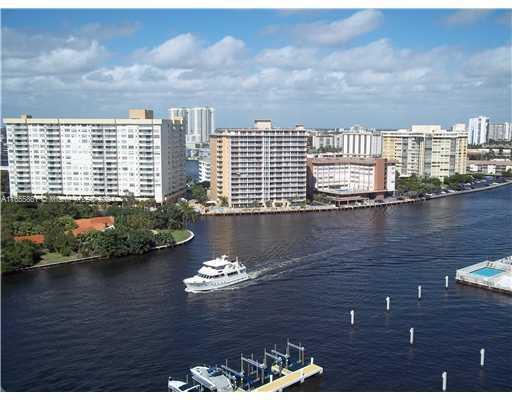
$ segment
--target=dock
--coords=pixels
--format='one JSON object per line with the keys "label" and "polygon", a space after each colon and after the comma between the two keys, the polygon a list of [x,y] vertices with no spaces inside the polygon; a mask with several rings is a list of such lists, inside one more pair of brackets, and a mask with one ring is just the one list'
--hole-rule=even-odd
{"label": "dock", "polygon": [[512,296],[512,256],[510,256],[494,261],[486,260],[470,266],[459,269],[456,272],[456,281],[459,283],[478,287],[507,294]]}
{"label": "dock", "polygon": [[300,213],[344,211],[349,211],[363,209],[380,208],[397,206],[411,204],[423,203],[430,200],[440,199],[457,195],[468,194],[481,191],[489,190],[512,184],[512,179],[501,183],[494,183],[486,187],[463,190],[439,194],[434,194],[427,197],[409,198],[389,200],[382,202],[370,202],[355,204],[349,204],[337,205],[333,204],[315,205],[300,206],[280,207],[266,207],[236,208],[220,207],[213,209],[200,208],[199,211],[202,215],[209,216],[229,216],[252,215],[275,214]]}
{"label": "dock", "polygon": [[[265,347],[261,361],[254,357],[254,353],[249,356],[240,355],[240,369],[228,365],[228,360],[222,365],[213,367],[209,367],[217,373],[224,375],[230,382],[230,389],[226,391],[245,392],[281,392],[285,389],[296,384],[303,383],[309,378],[323,373],[323,368],[315,363],[312,356],[308,362],[305,361],[305,349],[299,341],[298,345],[287,340],[284,352],[278,351],[276,344],[268,351]],[[195,380],[199,385],[199,389],[194,391],[216,391],[211,387],[207,387],[196,377],[192,376],[192,380]]]}
{"label": "dock", "polygon": [[257,392],[280,392],[284,389],[289,387],[298,383],[303,383],[306,379],[316,375],[319,375],[323,373],[323,368],[314,364],[312,360],[310,364],[295,371],[291,371],[284,369],[281,372],[282,376],[268,383],[258,387],[252,391]]}

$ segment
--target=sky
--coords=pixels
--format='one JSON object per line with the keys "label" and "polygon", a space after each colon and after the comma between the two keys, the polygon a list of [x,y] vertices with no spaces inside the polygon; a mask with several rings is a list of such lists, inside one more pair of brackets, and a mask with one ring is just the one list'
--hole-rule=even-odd
{"label": "sky", "polygon": [[209,106],[216,108],[216,127],[248,127],[258,118],[271,118],[276,126],[292,126],[301,122],[307,127],[347,127],[357,124],[377,128],[404,128],[414,124],[439,124],[447,127],[475,116],[486,115],[494,121],[512,121],[512,12],[508,10],[398,10],[394,9],[338,10],[171,10],[1,10],[2,118],[28,113],[35,117],[126,117],[128,108],[151,108],[157,117],[166,118],[170,107]]}

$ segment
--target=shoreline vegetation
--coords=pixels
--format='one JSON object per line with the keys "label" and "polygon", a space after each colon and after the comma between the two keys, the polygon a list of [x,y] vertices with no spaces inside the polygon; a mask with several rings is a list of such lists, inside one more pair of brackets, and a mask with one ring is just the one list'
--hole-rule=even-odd
{"label": "shoreline vegetation", "polygon": [[[166,203],[159,205],[152,201],[137,201],[131,197],[124,200],[122,204],[67,202],[47,198],[42,201],[25,203],[3,202],[1,211],[2,223],[1,253],[2,273],[6,273],[67,263],[130,255],[143,254],[153,250],[179,245],[192,239],[195,235],[187,229],[188,224],[197,220],[199,215],[185,200],[174,203]],[[78,229],[76,223],[107,216],[113,223],[87,230]]]}
{"label": "shoreline vegetation", "polygon": [[[2,273],[14,273],[25,272],[33,270],[65,265],[65,264],[89,262],[112,258],[110,257],[105,257],[98,255],[87,257],[82,257],[78,254],[73,254],[69,256],[63,256],[58,253],[45,253],[41,255],[41,260],[33,266],[19,268],[12,271],[6,271]],[[173,230],[172,233],[175,239],[175,243],[151,247],[148,252],[182,245],[192,240],[195,236],[193,232],[187,229],[183,230]]]}

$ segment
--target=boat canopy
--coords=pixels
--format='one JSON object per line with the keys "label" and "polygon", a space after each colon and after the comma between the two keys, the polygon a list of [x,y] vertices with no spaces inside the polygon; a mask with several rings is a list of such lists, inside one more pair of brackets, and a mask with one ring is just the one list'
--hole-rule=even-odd
{"label": "boat canopy", "polygon": [[223,267],[231,263],[227,258],[227,256],[223,255],[222,257],[216,258],[216,259],[204,262],[203,265],[210,267],[217,268]]}

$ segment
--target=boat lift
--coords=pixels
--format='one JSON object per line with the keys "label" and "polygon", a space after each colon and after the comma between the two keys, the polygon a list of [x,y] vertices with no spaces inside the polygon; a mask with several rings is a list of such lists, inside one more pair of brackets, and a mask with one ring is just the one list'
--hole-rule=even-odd
{"label": "boat lift", "polygon": [[[281,360],[284,360],[285,364],[285,368],[288,368],[288,364],[290,356],[289,353],[285,354],[278,351],[277,352],[277,347],[278,346],[274,345],[274,349],[271,349],[271,353],[281,358]],[[282,362],[280,366],[282,369]]]}
{"label": "boat lift", "polygon": [[299,341],[298,345],[291,342],[287,338],[286,353],[289,357],[290,353],[290,348],[294,349],[298,351],[298,364],[303,365],[304,365],[304,345],[303,347]]}
{"label": "boat lift", "polygon": [[234,384],[235,387],[242,386],[244,378],[244,373],[242,369],[242,371],[238,371],[229,367],[228,366],[228,361],[226,358],[226,362],[225,364],[220,366],[220,368],[224,371],[224,375],[228,377]]}
{"label": "boat lift", "polygon": [[[265,364],[261,363],[254,359],[252,353],[250,359],[245,357],[241,353],[241,370],[242,374],[246,377],[245,382],[249,388],[254,384],[264,384],[265,374],[265,368],[266,368]],[[248,370],[248,374],[245,374],[246,367]],[[252,378],[255,374],[255,379]]]}

